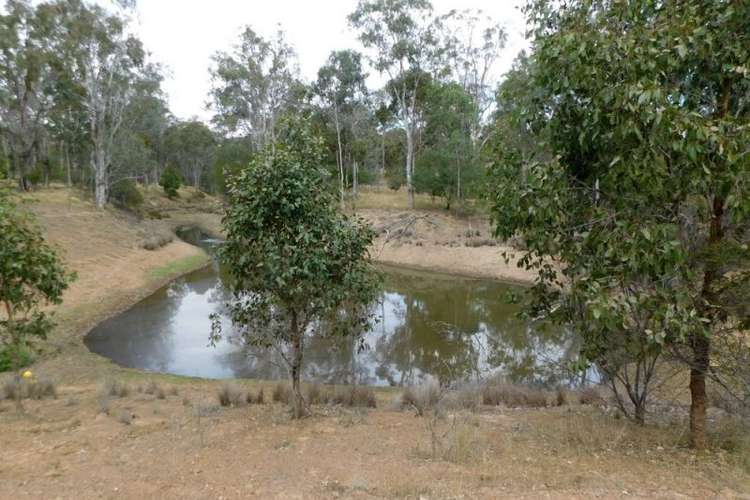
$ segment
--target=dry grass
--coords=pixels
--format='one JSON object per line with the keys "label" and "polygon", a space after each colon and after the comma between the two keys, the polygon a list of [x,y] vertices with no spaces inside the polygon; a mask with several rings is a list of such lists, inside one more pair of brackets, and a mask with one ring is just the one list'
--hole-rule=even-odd
{"label": "dry grass", "polygon": [[487,382],[481,389],[482,399],[482,404],[490,406],[497,406],[502,405],[514,408],[524,407],[537,408],[542,408],[550,405],[551,395],[546,391],[537,389],[508,383],[500,379],[495,379]]}
{"label": "dry grass", "polygon": [[56,384],[50,380],[44,379],[34,380],[12,379],[6,381],[0,389],[0,400],[5,399],[19,401],[26,399],[37,400],[48,399],[57,399],[57,391]]}
{"label": "dry grass", "polygon": [[165,230],[151,230],[144,238],[141,247],[147,250],[152,251],[160,249],[173,241],[174,237],[171,233]]}
{"label": "dry grass", "polygon": [[419,385],[406,387],[401,395],[399,405],[403,409],[412,409],[416,412],[418,416],[423,416],[427,410],[435,407],[441,401],[441,392],[439,384],[435,380],[431,380]]}
{"label": "dry grass", "polygon": [[419,445],[413,450],[413,454],[419,458],[434,460],[441,460],[458,464],[476,463],[484,458],[488,450],[485,436],[481,433],[479,420],[471,414],[455,414],[450,417],[442,417],[438,412],[434,412],[431,418],[427,419],[426,428],[428,436],[426,445]]}
{"label": "dry grass", "polygon": [[606,401],[601,392],[600,388],[593,386],[588,386],[579,391],[578,392],[579,400],[580,404],[587,405],[599,405],[601,406],[606,404]]}
{"label": "dry grass", "polygon": [[101,385],[99,391],[101,395],[105,395],[110,397],[119,398],[123,398],[129,396],[130,392],[129,386],[119,380],[107,379]]}
{"label": "dry grass", "polygon": [[218,391],[217,396],[220,405],[224,407],[237,407],[241,406],[247,402],[247,394],[243,392],[240,388],[233,384],[226,383],[222,385]]}

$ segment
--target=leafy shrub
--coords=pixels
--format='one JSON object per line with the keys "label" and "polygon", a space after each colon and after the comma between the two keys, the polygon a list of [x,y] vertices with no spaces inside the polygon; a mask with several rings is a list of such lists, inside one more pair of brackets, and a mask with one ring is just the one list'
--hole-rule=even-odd
{"label": "leafy shrub", "polygon": [[32,355],[28,349],[11,345],[4,348],[0,349],[0,372],[11,371],[13,368],[14,359],[18,359],[19,364],[18,368],[22,368],[29,365],[32,361]]}
{"label": "leafy shrub", "polygon": [[162,187],[166,195],[170,198],[174,198],[178,197],[178,190],[182,183],[180,175],[173,167],[169,166],[164,171],[161,176],[159,183]]}
{"label": "leafy shrub", "polygon": [[394,191],[398,191],[401,187],[403,183],[402,177],[392,176],[387,179],[387,184],[389,188],[390,189]]}
{"label": "leafy shrub", "polygon": [[112,185],[110,193],[110,199],[118,207],[132,210],[136,209],[142,205],[144,201],[144,197],[138,189],[136,183],[131,179],[123,179]]}

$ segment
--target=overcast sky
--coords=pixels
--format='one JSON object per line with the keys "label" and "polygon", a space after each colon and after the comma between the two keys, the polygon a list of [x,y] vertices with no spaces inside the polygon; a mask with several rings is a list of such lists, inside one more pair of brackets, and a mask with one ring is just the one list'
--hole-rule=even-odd
{"label": "overcast sky", "polygon": [[[356,6],[356,0],[139,0],[133,27],[155,60],[165,65],[168,75],[164,87],[168,94],[171,111],[178,117],[185,119],[194,116],[207,120],[211,113],[205,109],[209,84],[210,56],[218,50],[229,50],[236,41],[242,27],[248,25],[264,36],[271,36],[279,23],[287,33],[289,42],[297,49],[302,77],[312,81],[331,50],[349,48],[362,49],[353,32],[348,28],[346,17]],[[523,36],[525,26],[522,13],[517,9],[523,0],[433,0],[435,11],[440,13],[455,9],[480,9],[505,26],[509,36],[508,45],[498,62],[494,71],[498,76],[508,70],[517,53],[527,46]]]}

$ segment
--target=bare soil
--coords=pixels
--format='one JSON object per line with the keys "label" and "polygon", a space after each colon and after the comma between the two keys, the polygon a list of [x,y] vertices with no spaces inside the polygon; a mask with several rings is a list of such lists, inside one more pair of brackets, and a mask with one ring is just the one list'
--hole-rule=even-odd
{"label": "bare soil", "polygon": [[[23,412],[13,402],[0,400],[0,498],[589,498],[750,498],[750,478],[735,456],[717,450],[697,455],[684,446],[683,426],[636,427],[600,408],[577,405],[537,409],[482,407],[475,413],[449,412],[445,420],[436,421],[394,408],[397,390],[377,390],[378,408],[366,410],[319,407],[312,418],[291,422],[283,405],[270,402],[272,382],[252,381],[237,382],[248,389],[264,386],[268,404],[229,408],[218,407],[216,395],[221,382],[151,374],[119,367],[85,349],[81,339],[94,324],[139,300],[173,277],[206,262],[200,250],[176,240],[153,252],[140,248],[149,232],[161,231],[183,223],[217,224],[218,216],[208,208],[197,216],[185,200],[169,206],[169,218],[142,221],[114,210],[97,211],[88,203],[60,189],[39,193],[29,206],[38,214],[50,240],[63,250],[66,260],[79,276],[58,311],[59,326],[52,333],[46,354],[31,368],[35,377],[52,379],[58,384],[58,398],[24,402]],[[446,271],[471,272],[468,267],[451,267],[453,261],[482,259],[480,252],[453,256],[459,248],[497,252],[498,247],[452,247],[437,243],[461,231],[460,222],[440,218],[435,229],[418,227],[412,241],[385,253],[400,264],[431,266],[426,255],[440,255]],[[104,380],[120,380],[131,388],[126,397],[102,397],[99,388]],[[398,208],[362,213],[382,227],[400,218]],[[151,380],[164,389],[165,397],[137,390]],[[431,453],[434,444],[453,450],[449,456]],[[155,210],[164,210],[168,202],[155,202]]]}

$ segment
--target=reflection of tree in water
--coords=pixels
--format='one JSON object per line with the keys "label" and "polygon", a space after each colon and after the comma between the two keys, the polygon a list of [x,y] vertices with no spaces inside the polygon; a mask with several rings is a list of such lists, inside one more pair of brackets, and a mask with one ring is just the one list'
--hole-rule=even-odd
{"label": "reflection of tree in water", "polygon": [[175,333],[171,327],[179,311],[182,299],[192,290],[186,279],[179,279],[162,288],[127,311],[98,325],[87,337],[86,342],[90,349],[112,359],[120,365],[141,368],[154,371],[166,371],[174,357],[173,337]]}
{"label": "reflection of tree in water", "polygon": [[435,277],[419,273],[402,272],[389,274],[386,286],[388,292],[394,292],[401,297],[400,303],[391,300],[390,304],[399,322],[391,332],[386,331],[376,340],[372,352],[374,359],[378,364],[377,375],[393,385],[414,383],[427,374],[433,375],[443,382],[447,382],[475,374],[480,362],[481,347],[476,340],[481,333],[483,320],[482,310],[473,306],[476,296],[483,293],[485,285],[475,281]]}
{"label": "reflection of tree in water", "polygon": [[[401,385],[415,383],[427,375],[435,376],[443,383],[484,375],[496,368],[513,381],[552,384],[566,380],[564,371],[559,371],[559,360],[574,358],[576,347],[573,334],[558,328],[539,328],[517,318],[519,306],[506,303],[505,296],[513,287],[496,282],[447,277],[429,273],[387,268],[385,291],[380,302],[371,305],[380,322],[365,337],[367,349],[360,351],[361,343],[355,338],[340,340],[315,337],[306,344],[304,378],[321,382]],[[289,373],[277,352],[247,346],[223,313],[231,295],[222,284],[223,271],[215,264],[159,290],[130,310],[98,327],[86,341],[93,351],[109,356],[120,364],[152,370],[207,376],[230,376],[260,378],[286,378]],[[223,315],[225,337],[216,349],[207,348],[209,331],[207,310]],[[192,234],[211,253],[216,246],[205,242],[204,235]]]}

